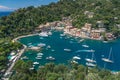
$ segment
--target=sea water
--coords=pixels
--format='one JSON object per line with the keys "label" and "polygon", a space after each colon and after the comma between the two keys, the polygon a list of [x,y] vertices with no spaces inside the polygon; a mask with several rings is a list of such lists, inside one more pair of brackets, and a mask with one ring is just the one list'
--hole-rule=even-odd
{"label": "sea water", "polygon": [[[85,65],[86,61],[85,62],[85,58],[91,58],[92,54],[93,51],[95,55],[94,56],[97,63],[97,66],[101,68],[105,68],[110,70],[119,71],[120,69],[120,49],[120,39],[118,39],[114,41],[107,43],[103,43],[105,42],[95,40],[85,39],[82,41],[80,41],[81,39],[82,38],[72,37],[69,35],[62,36],[60,35],[64,33],[63,32],[57,31],[53,31],[51,36],[46,37],[42,37],[38,35],[36,36],[32,36],[19,39],[20,42],[28,46],[36,46],[41,43],[44,43],[45,45],[40,51],[36,51],[28,50],[23,53],[22,57],[26,56],[29,58],[24,61],[29,60],[30,60],[34,62],[39,62],[39,64],[34,65],[36,69],[40,66],[50,62],[54,62],[56,64],[62,63],[63,64],[69,64],[70,60],[75,56],[79,56],[81,59],[82,60],[77,60],[79,64],[81,64]],[[112,52],[111,59],[115,62],[113,63],[107,63],[101,60],[101,58],[105,57],[108,58],[110,49],[112,46],[113,51]],[[51,56],[55,58],[55,61],[52,61],[46,60],[46,57],[50,56]],[[43,53],[42,59],[36,59],[38,53],[41,53],[39,52]],[[63,49],[69,49],[72,51],[66,51]],[[86,45],[90,47],[84,47],[81,45]],[[92,52],[89,51],[92,50]]]}

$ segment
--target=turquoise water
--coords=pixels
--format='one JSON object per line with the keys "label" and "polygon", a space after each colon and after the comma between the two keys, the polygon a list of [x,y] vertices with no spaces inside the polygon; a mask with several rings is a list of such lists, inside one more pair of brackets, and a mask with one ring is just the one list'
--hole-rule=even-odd
{"label": "turquoise water", "polygon": [[[45,57],[52,56],[57,60],[53,61],[54,62],[57,64],[60,63],[67,64],[69,63],[69,59],[70,61],[73,57],[74,56],[78,56],[82,59],[77,61],[80,63],[78,64],[84,64],[84,66],[86,62],[85,59],[87,57],[91,57],[91,52],[86,52],[86,50],[95,50],[95,58],[97,62],[97,64],[99,67],[108,69],[116,71],[120,71],[120,49],[119,51],[120,47],[120,41],[119,39],[109,43],[103,43],[102,41],[90,40],[86,39],[82,42],[78,42],[81,40],[80,38],[70,37],[67,35],[62,37],[59,35],[63,33],[62,32],[54,31],[52,35],[48,37],[44,37],[44,38],[39,36],[35,36],[22,38],[19,40],[20,42],[28,46],[30,45],[35,46],[39,44],[40,43],[45,43],[46,45],[46,46],[42,48],[42,50],[38,52],[36,51],[30,51],[30,50],[25,52],[21,57],[26,56],[30,59],[27,60],[30,60],[34,62],[36,62],[36,61],[40,63],[39,65],[35,65],[35,68],[38,68],[38,66],[43,65],[46,63],[51,62],[45,59],[47,58]],[[102,57],[108,57],[110,49],[111,46],[113,49],[112,54],[113,52],[112,58],[113,56],[112,60],[113,58],[114,63],[106,63],[101,60]],[[39,52],[42,52],[44,54],[41,60],[36,60],[35,58]],[[69,52],[63,50],[66,49],[71,49],[71,51]],[[90,47],[86,48],[81,45],[87,45]],[[51,48],[47,48],[47,46],[51,46]]]}

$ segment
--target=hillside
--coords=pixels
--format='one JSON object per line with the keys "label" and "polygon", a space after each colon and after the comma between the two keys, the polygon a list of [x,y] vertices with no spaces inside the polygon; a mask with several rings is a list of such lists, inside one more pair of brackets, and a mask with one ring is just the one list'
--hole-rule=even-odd
{"label": "hillside", "polygon": [[20,35],[32,33],[37,26],[44,23],[49,22],[58,21],[62,19],[62,17],[66,17],[70,16],[72,18],[73,22],[72,22],[74,26],[79,28],[83,26],[86,23],[91,23],[93,28],[95,28],[99,27],[97,24],[98,21],[101,21],[103,25],[102,27],[104,27],[108,30],[107,31],[113,32],[115,35],[119,35],[120,31],[119,29],[120,27],[120,9],[120,5],[119,7],[120,1],[118,0],[60,0],[60,1],[56,3],[52,3],[48,5],[44,5],[36,8],[36,7],[31,6],[26,8],[22,8],[17,10],[10,15],[6,17],[2,17],[0,20],[0,38],[6,37],[10,36],[8,37],[12,38]]}

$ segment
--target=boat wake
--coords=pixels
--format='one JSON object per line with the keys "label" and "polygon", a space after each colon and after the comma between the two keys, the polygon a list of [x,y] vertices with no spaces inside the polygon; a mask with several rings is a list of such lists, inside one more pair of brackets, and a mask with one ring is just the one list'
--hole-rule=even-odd
{"label": "boat wake", "polygon": [[89,50],[78,50],[74,53],[85,52],[95,52],[95,50],[91,50],[93,49]]}

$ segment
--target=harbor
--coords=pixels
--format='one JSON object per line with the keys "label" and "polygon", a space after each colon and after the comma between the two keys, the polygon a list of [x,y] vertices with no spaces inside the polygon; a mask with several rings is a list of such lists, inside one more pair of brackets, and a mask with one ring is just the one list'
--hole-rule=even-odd
{"label": "harbor", "polygon": [[[99,66],[97,67],[108,69],[112,71],[119,71],[120,69],[118,66],[120,66],[119,62],[119,52],[116,48],[120,46],[119,44],[120,44],[119,40],[115,40],[115,41],[109,43],[105,43],[102,41],[93,40],[89,39],[85,39],[73,37],[69,35],[64,34],[63,31],[58,31],[54,30],[50,32],[53,34],[46,36],[45,34],[45,37],[40,35],[30,36],[31,37],[26,37],[19,39],[19,41],[28,47],[31,46],[35,46],[42,47],[42,50],[38,51],[32,50],[25,51],[22,56],[22,57],[26,56],[27,58],[28,59],[23,59],[25,58],[21,59],[26,61],[29,60],[33,61],[33,67],[31,68],[37,69],[41,66],[47,64],[45,63],[54,62],[56,64],[62,63],[68,65],[66,64],[73,63],[78,64],[82,64],[86,66],[92,67]],[[106,62],[103,60],[104,58],[108,59],[108,57],[110,53],[110,47],[112,47],[112,54],[114,54],[109,56],[112,56],[113,58],[113,60],[112,58],[113,63]],[[34,63],[35,62],[37,62],[37,64]],[[113,57],[116,56],[117,54],[117,57]],[[103,66],[106,65],[105,67]]]}

